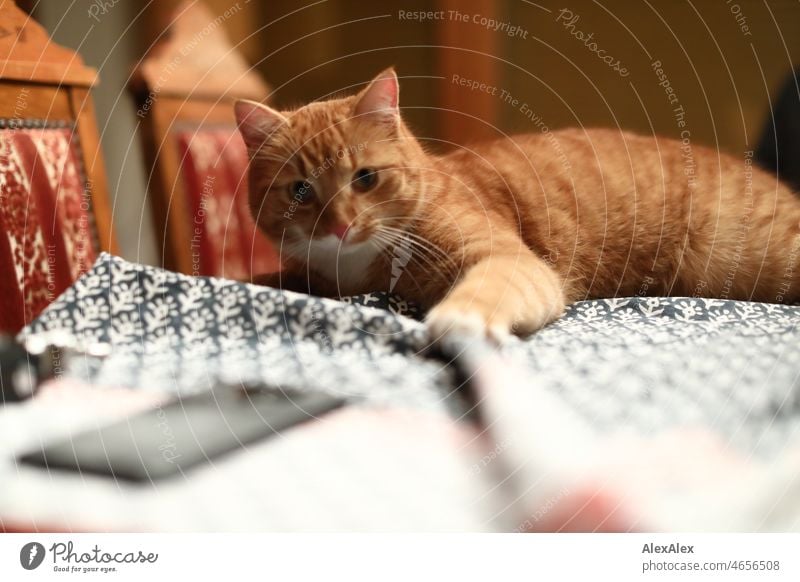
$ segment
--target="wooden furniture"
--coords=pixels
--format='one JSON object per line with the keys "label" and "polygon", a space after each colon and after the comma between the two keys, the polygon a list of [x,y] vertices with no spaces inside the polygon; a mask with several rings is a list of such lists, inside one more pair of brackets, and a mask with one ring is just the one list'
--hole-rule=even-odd
{"label": "wooden furniture", "polygon": [[142,121],[146,155],[152,169],[148,181],[156,232],[162,252],[163,266],[188,274],[222,276],[241,279],[278,269],[276,253],[254,225],[247,201],[247,152],[235,124],[233,104],[237,97],[263,101],[269,93],[268,87],[231,45],[223,29],[225,14],[214,14],[196,0],[180,3],[160,40],[135,69],[131,85]]}
{"label": "wooden furniture", "polygon": [[105,173],[90,91],[97,81],[96,71],[84,65],[79,55],[52,42],[44,29],[9,0],[0,0],[0,302],[0,332],[15,333],[34,318],[79,276],[89,269],[100,251],[116,252]]}
{"label": "wooden furniture", "polygon": [[[498,33],[485,26],[476,26],[472,19],[446,18],[436,22],[435,26],[437,73],[446,81],[438,85],[440,91],[437,98],[440,109],[437,113],[437,132],[446,143],[462,145],[477,141],[499,137],[497,130],[502,103],[501,99],[487,91],[466,91],[462,85],[453,81],[454,78],[476,80],[490,87],[501,86],[501,71],[495,56],[501,54],[503,37]],[[437,10],[447,14],[477,15],[481,18],[502,22],[500,3],[481,0],[436,0]]]}

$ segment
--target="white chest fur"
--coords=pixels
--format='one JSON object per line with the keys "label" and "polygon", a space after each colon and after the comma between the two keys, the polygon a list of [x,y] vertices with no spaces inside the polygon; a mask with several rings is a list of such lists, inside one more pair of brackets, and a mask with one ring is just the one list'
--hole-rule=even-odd
{"label": "white chest fur", "polygon": [[332,235],[319,239],[312,239],[302,251],[306,254],[302,258],[307,261],[310,267],[331,281],[338,283],[341,288],[346,289],[352,286],[358,286],[365,281],[369,265],[374,261],[380,251],[376,244],[367,241],[355,244],[342,244],[340,240]]}

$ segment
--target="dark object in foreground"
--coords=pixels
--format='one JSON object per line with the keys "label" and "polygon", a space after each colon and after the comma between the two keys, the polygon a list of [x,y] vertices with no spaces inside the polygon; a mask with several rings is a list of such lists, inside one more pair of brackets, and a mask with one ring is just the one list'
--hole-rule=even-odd
{"label": "dark object in foreground", "polygon": [[13,402],[19,402],[31,396],[35,390],[39,380],[39,361],[37,356],[29,354],[23,346],[15,341],[12,336],[2,335],[0,339],[0,403]]}
{"label": "dark object in foreground", "polygon": [[163,406],[154,408],[99,429],[86,431],[23,456],[20,461],[50,469],[62,469],[107,476],[137,482],[146,482],[184,473],[185,470],[290,428],[343,405],[344,400],[324,394],[287,391],[275,388],[224,387],[174,400]]}
{"label": "dark object in foreground", "polygon": [[32,396],[43,382],[55,376],[63,367],[65,359],[77,353],[81,353],[75,345],[58,342],[63,334],[44,334],[20,343],[12,336],[4,334],[0,336],[0,404],[24,401]]}
{"label": "dark object in foreground", "polygon": [[61,375],[75,358],[103,358],[110,353],[110,345],[98,342],[90,343],[76,341],[75,337],[61,331],[50,331],[46,333],[33,334],[20,341],[9,335],[0,334],[0,404],[21,402],[33,396],[44,382]]}

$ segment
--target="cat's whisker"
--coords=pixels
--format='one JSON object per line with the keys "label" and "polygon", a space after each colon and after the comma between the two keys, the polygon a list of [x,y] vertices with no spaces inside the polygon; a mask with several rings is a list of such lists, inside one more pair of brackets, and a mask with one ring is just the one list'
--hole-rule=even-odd
{"label": "cat's whisker", "polygon": [[458,267],[455,263],[444,251],[420,237],[415,238],[408,233],[394,232],[383,230],[383,234],[392,238],[396,243],[409,245],[422,251],[427,254],[431,254],[435,258],[440,260],[457,271]]}
{"label": "cat's whisker", "polygon": [[[390,252],[390,247],[378,244],[373,242],[373,244],[379,252],[379,256],[385,257],[387,264],[390,268],[392,263],[395,258]],[[407,275],[418,288],[419,284],[416,279],[411,272],[408,272]]]}
{"label": "cat's whisker", "polygon": [[384,229],[388,231],[394,232],[400,235],[400,236],[409,237],[419,241],[428,246],[438,251],[443,255],[449,257],[449,254],[440,247],[428,239],[417,234],[406,230],[385,226]]}
{"label": "cat's whisker", "polygon": [[[413,255],[408,257],[408,262],[414,265],[424,272],[428,273],[429,271],[440,272],[444,271],[440,267],[431,261],[424,257],[424,255],[413,256]],[[393,263],[396,257],[387,252],[385,255],[390,266]],[[418,257],[422,258],[421,262]]]}
{"label": "cat's whisker", "polygon": [[[397,256],[395,249],[407,242],[383,233],[375,233],[373,236],[387,244],[386,250],[387,254],[392,262]],[[427,258],[424,253],[420,253],[423,259],[425,259],[429,267],[434,267],[435,263]],[[409,255],[409,260],[414,260],[416,264],[420,264],[415,259],[414,254],[412,251]]]}
{"label": "cat's whisker", "polygon": [[[419,235],[412,230],[405,228],[400,228],[383,223],[381,223],[381,228],[395,232],[421,240],[428,244],[440,250],[442,249],[436,245],[428,239]],[[415,219],[415,221],[423,222],[430,219]]]}
{"label": "cat's whisker", "polygon": [[[380,255],[386,259],[387,266],[391,267],[392,263],[396,258],[396,256],[392,254],[393,246],[393,242],[387,239],[382,241],[387,245],[375,245],[379,250]],[[409,275],[416,285],[417,284],[416,279],[409,272]],[[415,261],[418,266],[424,270],[425,265],[419,265],[419,263]],[[411,256],[410,260],[414,258]]]}
{"label": "cat's whisker", "polygon": [[[396,234],[383,232],[376,232],[373,236],[381,238],[386,242],[396,247],[405,244],[421,252],[416,254],[412,252],[409,255],[409,261],[411,261],[421,268],[427,267],[435,271],[444,271],[449,278],[457,275],[458,270],[453,271],[451,265],[442,264],[436,260],[436,257],[429,257],[428,254],[431,250],[412,240],[403,238]],[[419,262],[418,257],[425,261],[425,265]]]}
{"label": "cat's whisker", "polygon": [[418,246],[422,246],[425,250],[434,254],[447,263],[457,272],[460,271],[460,267],[450,256],[446,251],[434,243],[414,233],[391,227],[383,226],[384,232],[390,232],[402,238],[407,238],[412,241]]}

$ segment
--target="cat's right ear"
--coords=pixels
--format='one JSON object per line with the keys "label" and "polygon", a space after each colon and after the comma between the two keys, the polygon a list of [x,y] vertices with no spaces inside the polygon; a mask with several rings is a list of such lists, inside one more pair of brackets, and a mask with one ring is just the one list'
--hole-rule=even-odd
{"label": "cat's right ear", "polygon": [[238,126],[251,157],[269,140],[271,136],[280,126],[288,121],[286,117],[279,112],[263,104],[249,100],[237,100],[234,106],[235,114]]}

